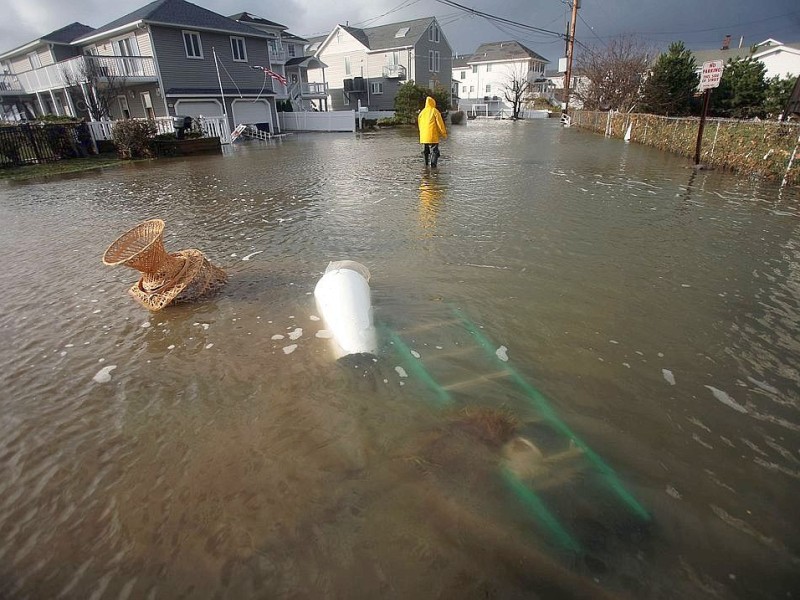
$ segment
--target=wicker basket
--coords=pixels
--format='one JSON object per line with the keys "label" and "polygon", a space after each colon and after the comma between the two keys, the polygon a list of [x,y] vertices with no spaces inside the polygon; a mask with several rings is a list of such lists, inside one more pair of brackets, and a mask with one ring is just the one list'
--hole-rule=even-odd
{"label": "wicker basket", "polygon": [[141,304],[151,310],[156,311],[173,302],[184,302],[193,301],[212,293],[224,284],[227,279],[225,272],[208,261],[200,250],[193,249],[183,250],[172,254],[167,252],[163,244],[164,221],[156,218],[141,223],[129,230],[112,243],[103,255],[103,263],[111,266],[122,265],[138,270],[143,274],[139,281],[130,288],[129,293]]}

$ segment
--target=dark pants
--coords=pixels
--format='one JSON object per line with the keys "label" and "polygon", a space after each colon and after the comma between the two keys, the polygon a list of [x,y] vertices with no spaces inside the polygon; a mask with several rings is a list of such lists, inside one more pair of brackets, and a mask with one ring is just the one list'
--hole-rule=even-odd
{"label": "dark pants", "polygon": [[440,154],[439,145],[437,142],[432,144],[424,144],[423,153],[425,160],[426,165],[430,162],[431,166],[436,167]]}

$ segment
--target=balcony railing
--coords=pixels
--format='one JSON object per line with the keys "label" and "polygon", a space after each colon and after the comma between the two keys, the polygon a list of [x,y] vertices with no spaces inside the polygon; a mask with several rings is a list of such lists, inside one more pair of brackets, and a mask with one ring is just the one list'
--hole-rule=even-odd
{"label": "balcony railing", "polygon": [[21,84],[16,76],[12,74],[2,74],[0,77],[0,95],[5,94],[24,93],[24,91]]}
{"label": "balcony railing", "polygon": [[383,67],[383,78],[389,78],[406,79],[406,67],[402,65],[387,65]]}
{"label": "balcony railing", "polygon": [[43,92],[54,89],[67,87],[92,80],[102,81],[112,78],[131,80],[138,82],[157,79],[153,57],[123,56],[81,56],[15,75],[23,93]]}
{"label": "balcony railing", "polygon": [[302,83],[300,89],[302,97],[315,97],[313,98],[326,97],[328,94],[328,83]]}
{"label": "balcony railing", "polygon": [[269,57],[272,62],[281,63],[285,63],[288,59],[288,52],[283,49],[273,50],[271,47],[269,50]]}

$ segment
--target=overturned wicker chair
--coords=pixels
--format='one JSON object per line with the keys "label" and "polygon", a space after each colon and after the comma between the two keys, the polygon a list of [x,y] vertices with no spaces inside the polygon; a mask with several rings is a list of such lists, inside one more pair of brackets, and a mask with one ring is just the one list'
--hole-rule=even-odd
{"label": "overturned wicker chair", "polygon": [[155,312],[172,303],[195,301],[213,293],[227,281],[227,275],[223,270],[209,262],[200,250],[190,249],[169,253],[164,248],[163,242],[164,220],[152,219],[138,224],[115,240],[103,254],[103,263],[110,266],[123,265],[140,271],[143,275],[128,291],[143,306]]}

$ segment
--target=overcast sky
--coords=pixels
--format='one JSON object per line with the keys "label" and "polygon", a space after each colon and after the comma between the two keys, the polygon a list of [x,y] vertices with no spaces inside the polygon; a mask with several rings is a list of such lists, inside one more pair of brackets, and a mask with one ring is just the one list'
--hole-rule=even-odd
{"label": "overcast sky", "polygon": [[[636,34],[658,49],[664,49],[671,41],[682,40],[692,49],[719,48],[725,35],[730,34],[736,47],[743,35],[745,46],[771,37],[786,43],[800,42],[800,0],[582,0],[575,38],[590,47],[603,46],[611,37],[623,34]],[[367,27],[427,16],[437,16],[454,52],[469,53],[481,43],[516,39],[554,63],[564,52],[564,42],[554,36],[526,31],[506,25],[499,25],[433,0],[196,0],[196,4],[225,15],[245,11],[287,25],[292,33],[307,36],[326,34],[338,23]],[[12,49],[75,21],[94,27],[99,27],[146,4],[146,0],[78,0],[74,3],[63,0],[0,0],[0,52]],[[564,32],[569,9],[563,0],[457,0],[460,4],[512,20],[555,32]]]}

